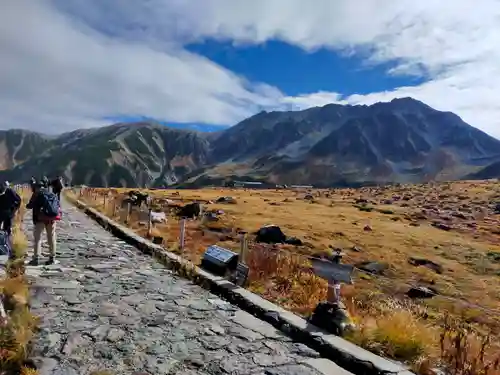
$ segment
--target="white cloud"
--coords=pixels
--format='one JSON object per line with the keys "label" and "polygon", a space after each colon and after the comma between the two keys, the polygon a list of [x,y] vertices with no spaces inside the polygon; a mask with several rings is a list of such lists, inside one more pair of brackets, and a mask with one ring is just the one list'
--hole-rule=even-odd
{"label": "white cloud", "polygon": [[[11,0],[2,2],[0,8],[0,128],[24,126],[47,131],[58,131],[99,124],[104,116],[142,114],[167,120],[231,124],[263,107],[294,106],[301,108],[331,102],[368,103],[400,96],[413,96],[438,109],[454,111],[472,124],[500,138],[500,104],[495,95],[500,87],[500,36],[500,0],[469,1],[399,0],[317,0],[312,3],[302,0],[146,0],[139,1],[102,0],[61,0],[47,1]],[[296,97],[285,97],[275,87],[249,82],[201,57],[182,50],[183,42],[212,37],[246,43],[257,43],[272,39],[280,39],[308,49],[324,46],[347,53],[360,53],[371,63],[400,61],[388,74],[427,74],[430,81],[417,87],[404,87],[391,91],[341,99],[341,94],[320,92]]]}
{"label": "white cloud", "polygon": [[217,124],[232,123],[257,111],[257,107],[275,102],[274,96],[281,94],[263,84],[254,85],[206,59],[172,46],[160,51],[137,42],[127,42],[113,39],[78,24],[72,19],[57,12],[43,1],[16,0],[2,3],[0,13],[0,128],[23,127],[51,133],[102,124],[101,119],[108,116],[125,115],[143,115],[178,122],[192,122],[201,121]]}

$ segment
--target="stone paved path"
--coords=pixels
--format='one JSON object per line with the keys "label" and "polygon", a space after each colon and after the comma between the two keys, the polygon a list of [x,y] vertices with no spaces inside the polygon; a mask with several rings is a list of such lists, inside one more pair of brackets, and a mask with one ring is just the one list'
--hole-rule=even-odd
{"label": "stone paved path", "polygon": [[[28,267],[28,274],[32,280],[32,311],[41,318],[41,329],[34,347],[38,362],[43,364],[41,375],[60,375],[89,374],[97,370],[109,370],[113,374],[151,374],[204,375],[208,374],[333,375],[349,374],[330,361],[319,357],[318,353],[301,344],[294,343],[274,328],[201,288],[175,275],[122,241],[115,238],[80,211],[66,203],[64,207],[64,218],[58,230],[58,250],[60,264],[48,267]],[[24,224],[31,242],[32,218],[29,213]]]}

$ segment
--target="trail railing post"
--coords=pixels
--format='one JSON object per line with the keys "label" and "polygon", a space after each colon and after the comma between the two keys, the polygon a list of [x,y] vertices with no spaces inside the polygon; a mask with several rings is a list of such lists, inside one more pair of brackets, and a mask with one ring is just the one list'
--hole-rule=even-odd
{"label": "trail railing post", "polygon": [[247,234],[245,231],[241,231],[240,234],[240,250],[239,261],[244,264],[246,264],[247,258],[248,245],[247,242]]}
{"label": "trail railing post", "polygon": [[117,209],[116,201],[116,197],[113,198],[112,214],[113,219],[116,215],[116,207]]}
{"label": "trail railing post", "polygon": [[186,219],[186,218],[183,217],[181,220],[180,225],[180,233],[179,246],[181,251],[183,251],[184,250],[185,240]]}
{"label": "trail railing post", "polygon": [[126,221],[125,221],[127,225],[129,223],[131,214],[132,208],[131,202],[128,202],[127,204],[127,208]]}
{"label": "trail railing post", "polygon": [[147,236],[149,237],[151,236],[152,228],[152,208],[150,207],[148,207],[148,219]]}

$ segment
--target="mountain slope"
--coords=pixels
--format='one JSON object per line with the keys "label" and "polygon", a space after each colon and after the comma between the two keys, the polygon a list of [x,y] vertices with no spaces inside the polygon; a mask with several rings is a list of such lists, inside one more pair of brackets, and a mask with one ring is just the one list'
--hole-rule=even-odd
{"label": "mountain slope", "polygon": [[43,150],[50,141],[46,136],[37,133],[16,129],[14,130],[4,131],[0,131],[0,170],[5,170],[13,168],[22,163]]}
{"label": "mountain slope", "polygon": [[214,155],[214,164],[231,163],[236,170],[239,164],[247,176],[267,176],[274,181],[284,183],[308,183],[328,185],[350,182],[356,183],[371,182],[417,182],[435,179],[458,179],[500,158],[500,142],[466,123],[453,113],[437,111],[426,105],[409,97],[386,103],[378,103],[371,106],[352,106],[330,105],[299,112],[285,112],[261,113],[222,133],[214,143],[215,149],[224,151]]}
{"label": "mountain slope", "polygon": [[170,128],[151,122],[128,124],[121,123],[98,129],[78,130],[52,138],[38,134],[15,130],[0,132],[0,159],[3,170],[0,177],[23,182],[32,176],[61,174],[73,183],[101,186],[165,186],[169,185],[200,186],[213,182],[218,183],[227,178],[247,179],[290,184],[311,184],[319,186],[400,182],[419,182],[431,180],[445,180],[488,175],[500,162],[500,141],[465,123],[453,113],[438,111],[412,98],[404,98],[385,103],[352,106],[332,104],[295,112],[261,112],[228,129],[209,134]]}
{"label": "mountain slope", "polygon": [[99,186],[161,186],[175,183],[185,174],[204,164],[208,150],[208,143],[204,137],[196,132],[171,129],[163,126],[149,123],[137,123],[135,124],[118,124],[102,128],[78,131],[64,134],[47,144],[43,152],[10,170],[3,173],[4,178],[17,181],[26,180],[33,176],[40,176],[42,171],[49,176],[62,175],[74,184],[83,184]]}

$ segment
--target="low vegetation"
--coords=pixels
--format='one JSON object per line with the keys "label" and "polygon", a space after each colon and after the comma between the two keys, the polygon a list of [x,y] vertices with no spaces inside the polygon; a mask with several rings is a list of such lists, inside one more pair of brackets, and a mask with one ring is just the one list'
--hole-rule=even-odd
{"label": "low vegetation", "polygon": [[[313,274],[311,258],[326,258],[339,248],[344,254],[343,262],[358,266],[353,285],[344,285],[342,291],[347,306],[359,328],[348,339],[374,352],[412,364],[420,374],[429,374],[436,368],[447,369],[452,375],[498,374],[498,330],[500,326],[500,263],[497,256],[500,252],[500,193],[500,183],[494,181],[464,182],[352,189],[310,190],[258,190],[238,189],[156,190],[145,191],[153,198],[150,205],[153,211],[164,211],[169,221],[148,228],[147,206],[133,208],[128,216],[124,189],[86,189],[75,196],[146,237],[160,237],[165,246],[198,264],[207,246],[215,244],[234,250],[240,249],[240,231],[248,232],[248,251],[245,262],[250,266],[249,289],[276,303],[301,315],[308,316],[319,302],[326,298],[327,282]],[[184,247],[179,246],[180,222],[172,213],[172,207],[181,206],[194,201],[203,203],[210,215],[198,220],[187,220]],[[266,224],[277,224],[288,236],[301,240],[301,245],[256,243],[253,233]],[[411,290],[432,292],[424,297],[409,294]],[[219,200],[229,195],[232,200]]]}
{"label": "low vegetation", "polygon": [[[29,296],[28,284],[24,274],[25,269],[24,264],[25,252],[27,248],[27,239],[21,227],[22,219],[24,215],[25,201],[15,219],[15,224],[12,237],[13,253],[12,259],[7,262],[5,270],[5,275],[0,280],[0,293],[6,313],[7,317],[5,321],[0,322],[0,373],[9,375],[11,374],[32,375],[36,373],[28,364],[28,359],[30,348],[30,343],[36,327],[36,318],[30,313],[28,304]],[[20,191],[24,201],[28,196],[27,191]]]}

